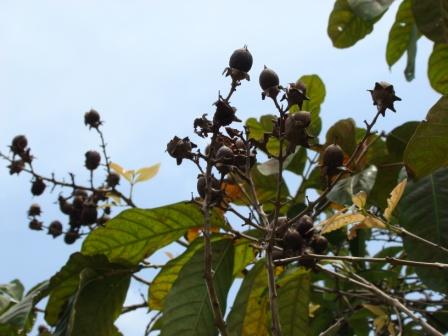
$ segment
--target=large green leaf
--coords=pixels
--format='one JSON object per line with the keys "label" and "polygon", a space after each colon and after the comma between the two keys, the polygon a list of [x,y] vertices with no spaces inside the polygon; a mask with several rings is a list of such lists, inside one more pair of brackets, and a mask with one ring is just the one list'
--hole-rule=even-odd
{"label": "large green leaf", "polygon": [[[208,336],[217,335],[218,331],[215,325],[210,303],[204,278],[204,251],[201,249],[195,253],[193,257],[187,262],[181,270],[178,277],[165,300],[162,323],[161,334],[165,336],[177,336],[181,334],[184,336]],[[228,292],[233,280],[232,274],[234,253],[233,242],[231,239],[223,239],[212,244],[213,254],[213,259],[212,263],[214,272],[213,278],[217,295],[223,312],[225,311],[227,296]]]}
{"label": "large green leaf", "polygon": [[296,336],[309,335],[310,331],[308,322],[308,318],[310,298],[310,273],[302,268],[299,268],[281,278],[278,282],[278,305],[280,320],[282,328],[282,335],[289,336]]}
{"label": "large green leaf", "polygon": [[80,274],[85,269],[92,269],[104,272],[117,272],[130,274],[131,270],[116,264],[110,264],[105,256],[101,255],[93,256],[85,256],[80,253],[73,253],[70,257],[66,264],[62,267],[60,271],[53,276],[50,280],[50,295],[45,312],[45,318],[48,324],[54,326],[59,320],[62,313],[70,298],[73,298],[79,287],[80,281]]}
{"label": "large green leaf", "polygon": [[448,166],[448,96],[444,96],[432,107],[428,113],[426,120],[420,123],[405,149],[403,159],[409,173],[413,177],[420,178],[429,174],[441,167]]}
{"label": "large green leaf", "polygon": [[16,279],[6,284],[0,284],[0,315],[12,304],[18,303],[22,299],[24,291],[24,288],[22,284],[19,280]]}
{"label": "large green leaf", "polygon": [[[162,310],[166,297],[177,279],[180,271],[183,267],[192,257],[198,250],[204,248],[203,237],[197,237],[182,254],[168,262],[161,270],[153,280],[148,290],[149,306],[151,309]],[[222,238],[215,236],[211,238],[214,241]]]}
{"label": "large green leaf", "polygon": [[415,121],[409,121],[397,127],[390,132],[387,136],[386,143],[388,152],[390,156],[390,160],[397,162],[401,162],[403,159],[403,154],[408,143],[415,131],[419,124],[419,122]]}
{"label": "large green leaf", "polygon": [[429,59],[428,68],[428,76],[432,87],[441,94],[448,95],[448,44],[437,43],[439,44],[435,44],[431,55]]}
{"label": "large green leaf", "polygon": [[338,48],[346,48],[352,46],[357,42],[372,32],[374,23],[376,22],[378,18],[370,20],[364,20],[353,11],[347,0],[336,0],[333,10],[330,15],[327,32],[334,46]]}
{"label": "large green leaf", "polygon": [[395,21],[390,31],[386,49],[386,60],[389,66],[391,66],[396,63],[407,50],[412,39],[412,32],[414,24],[414,19],[412,11],[411,0],[405,0],[401,3],[397,12]]}
{"label": "large green leaf", "polygon": [[[276,199],[277,189],[277,182],[278,174],[266,176],[259,171],[257,167],[254,167],[251,172],[252,177],[256,190],[257,195],[259,202],[265,205],[265,210],[270,211],[268,210],[273,208],[272,200],[273,201]],[[289,195],[289,191],[285,182],[282,180],[280,191],[280,195],[281,201],[285,201]],[[245,189],[249,190],[248,188]]]}
{"label": "large green leaf", "polygon": [[234,303],[227,319],[228,329],[230,336],[265,336],[269,335],[269,331],[267,325],[268,312],[267,277],[265,269],[265,260],[259,260],[245,277],[238,292]]}
{"label": "large green leaf", "polygon": [[[107,256],[111,262],[122,262],[135,265],[162,247],[174,241],[180,237],[189,229],[195,227],[199,227],[203,225],[203,215],[199,207],[192,203],[183,202],[152,209],[135,209],[125,210],[116,217],[108,222],[105,227],[100,228],[92,232],[85,240],[82,247],[82,253],[88,255],[103,254]],[[215,211],[211,215],[211,225],[219,227],[225,226],[222,216]]]}
{"label": "large green leaf", "polygon": [[[417,235],[445,247],[448,247],[448,169],[442,169],[416,182],[409,182],[397,210],[399,222],[403,227]],[[414,239],[404,236],[404,247],[410,259],[419,261],[448,263],[448,255],[436,248],[429,246]],[[429,288],[446,293],[448,292],[448,270],[439,270],[435,268],[424,268],[414,267],[421,279]]]}
{"label": "large green leaf", "polygon": [[427,37],[437,43],[448,43],[448,0],[412,0],[412,7],[414,15],[419,31],[423,33]]}
{"label": "large green leaf", "polygon": [[67,329],[67,335],[76,336],[113,336],[117,335],[117,330],[113,323],[120,316],[130,282],[130,272],[116,272],[106,273],[87,268],[82,271],[80,275],[80,284],[73,303],[73,307],[70,314],[70,322]]}
{"label": "large green leaf", "polygon": [[343,149],[345,154],[351,155],[354,150],[356,146],[356,126],[354,120],[349,118],[337,121],[334,125],[330,127],[326,134],[326,145],[337,144]]}
{"label": "large green leaf", "polygon": [[337,203],[341,205],[352,205],[352,196],[362,191],[366,192],[368,194],[372,189],[374,185],[377,173],[377,168],[373,164],[366,169],[359,173],[349,177],[343,179],[336,184],[329,193],[326,197],[331,201]]}
{"label": "large green leaf", "polygon": [[[0,316],[0,326],[6,329],[14,330],[18,332],[29,331],[35,318],[33,310],[34,306],[44,297],[47,295],[48,285],[48,281],[44,281],[33,288],[18,302],[12,305],[4,312]],[[14,295],[20,295],[21,288],[17,288],[13,289]]]}
{"label": "large green leaf", "polygon": [[[318,136],[321,130],[322,124],[321,120],[320,115],[321,106],[325,99],[326,94],[326,90],[325,85],[321,78],[317,74],[312,74],[308,75],[303,75],[297,80],[301,82],[306,86],[306,93],[310,100],[303,101],[302,110],[311,112],[311,123],[307,130],[314,136]],[[292,113],[298,110],[297,104],[291,110]]]}
{"label": "large green leaf", "polygon": [[352,9],[356,14],[358,16],[365,20],[371,20],[377,17],[382,15],[386,11],[387,11],[390,6],[394,0],[346,0]]}

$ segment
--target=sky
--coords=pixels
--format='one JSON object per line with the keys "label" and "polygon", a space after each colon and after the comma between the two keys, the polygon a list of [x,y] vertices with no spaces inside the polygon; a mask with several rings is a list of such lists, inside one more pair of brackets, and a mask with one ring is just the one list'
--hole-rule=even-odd
{"label": "sky", "polygon": [[[366,89],[373,88],[375,81],[385,80],[392,83],[403,101],[396,104],[397,114],[390,113],[376,125],[377,129],[389,131],[408,120],[422,120],[438,96],[429,86],[426,74],[428,57],[433,46],[425,39],[419,40],[415,81],[406,82],[403,75],[405,59],[400,60],[390,71],[385,62],[386,39],[399,4],[396,0],[391,8],[375,26],[374,32],[350,49],[334,49],[326,32],[328,17],[334,4],[332,0],[301,0],[276,2],[263,0],[229,1],[69,0],[1,0],[0,8],[0,150],[5,153],[12,138],[18,134],[26,134],[35,159],[35,168],[46,176],[53,172],[59,177],[67,177],[66,172],[74,172],[79,182],[86,182],[89,176],[83,165],[85,151],[98,148],[99,138],[83,125],[83,114],[92,107],[98,110],[105,121],[104,130],[111,159],[129,170],[161,162],[161,170],[153,180],[136,187],[135,200],[139,207],[150,208],[189,199],[195,188],[197,171],[190,163],[179,167],[164,151],[171,136],[192,136],[192,120],[204,113],[213,114],[212,103],[217,99],[218,91],[227,92],[230,80],[221,75],[233,50],[247,44],[254,58],[251,74],[252,80],[241,85],[232,99],[232,104],[238,108],[237,114],[241,120],[274,112],[273,104],[261,100],[258,76],[264,64],[275,70],[284,84],[294,81],[304,74],[318,74],[325,82],[327,95],[322,108],[323,132],[339,119],[351,117],[359,124],[376,112]],[[37,198],[31,195],[28,175],[10,176],[4,161],[0,165],[0,284],[18,277],[28,288],[56,273],[71,253],[80,249],[80,243],[68,247],[62,240],[28,230],[26,212],[30,204],[37,202],[44,208],[43,220],[47,222],[61,218],[54,203],[60,190]],[[143,310],[120,318],[118,325],[124,335],[140,335],[149,318]],[[127,302],[138,302],[143,287],[133,284]],[[167,262],[167,255],[158,255],[157,262]]]}

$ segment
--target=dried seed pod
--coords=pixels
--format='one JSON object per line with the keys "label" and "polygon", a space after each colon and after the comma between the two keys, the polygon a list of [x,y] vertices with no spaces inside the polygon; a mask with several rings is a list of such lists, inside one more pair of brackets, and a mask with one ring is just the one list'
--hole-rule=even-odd
{"label": "dried seed pod", "polygon": [[373,105],[377,106],[379,112],[384,116],[387,108],[395,112],[394,103],[396,101],[401,101],[401,99],[395,95],[395,91],[393,85],[383,81],[381,82],[376,82],[373,90],[368,90],[371,94],[373,102]]}
{"label": "dried seed pod", "polygon": [[73,211],[73,205],[66,201],[66,199],[61,196],[60,195],[58,199],[59,207],[61,212],[66,215],[70,215]]}
{"label": "dried seed pod", "polygon": [[229,65],[230,67],[246,73],[249,72],[252,66],[253,62],[253,58],[246,45],[243,48],[237,49],[233,52],[229,60]]}
{"label": "dried seed pod", "polygon": [[304,141],[308,144],[307,139],[308,141],[308,136],[306,132],[305,128],[309,126],[311,122],[311,113],[304,111],[300,111],[293,114],[289,114],[285,122],[285,138],[289,141],[295,145],[302,145]]}
{"label": "dried seed pod", "polygon": [[[212,176],[211,179],[211,198],[210,202],[213,203],[218,203],[222,200],[223,194],[220,187],[220,183],[216,178]],[[198,175],[197,188],[197,190],[201,198],[205,199],[206,193],[206,180],[204,176],[202,175]]]}
{"label": "dried seed pod", "polygon": [[221,98],[213,104],[216,106],[216,110],[213,119],[213,124],[217,126],[218,127],[230,125],[233,122],[241,122],[241,120],[236,117],[236,108],[231,106],[228,102]]}
{"label": "dried seed pod", "polygon": [[305,244],[302,237],[298,231],[293,228],[289,228],[286,232],[283,238],[283,245],[286,251],[287,250],[291,250],[296,251],[300,253],[301,252]]}
{"label": "dried seed pod", "polygon": [[107,186],[111,188],[114,188],[119,184],[120,180],[120,176],[117,174],[113,172],[112,172],[110,173],[109,173],[106,179]]}
{"label": "dried seed pod", "polygon": [[40,206],[37,204],[32,204],[29,209],[28,212],[28,216],[31,217],[40,216],[42,212]]}
{"label": "dried seed pod", "polygon": [[102,124],[99,113],[96,110],[92,109],[84,114],[84,120],[86,127],[87,125],[91,128],[97,128]]}
{"label": "dried seed pod", "polygon": [[295,83],[290,83],[282,100],[286,99],[288,102],[288,107],[290,107],[297,104],[299,107],[299,109],[302,109],[303,103],[305,100],[309,100],[309,99],[306,95],[306,87],[303,82],[298,81]]}
{"label": "dried seed pod", "polygon": [[19,155],[24,152],[28,144],[27,138],[23,135],[18,135],[13,138],[10,148],[13,153],[14,154]]}
{"label": "dried seed pod", "polygon": [[330,144],[325,150],[323,154],[323,166],[334,169],[343,165],[344,155],[344,153],[340,146],[336,144]]}
{"label": "dried seed pod", "polygon": [[264,68],[260,74],[259,79],[259,83],[263,91],[262,96],[263,100],[266,96],[268,97],[275,98],[278,94],[280,90],[279,85],[279,78],[277,74],[271,69],[270,69],[265,66],[264,67]]}
{"label": "dried seed pod", "polygon": [[59,236],[63,233],[63,227],[60,221],[55,220],[49,225],[48,230],[48,234],[53,236],[53,238],[55,238]]}
{"label": "dried seed pod", "polygon": [[328,247],[328,241],[324,236],[318,235],[320,236],[314,236],[310,244],[311,247],[315,253],[320,254],[325,253]]}
{"label": "dried seed pod", "polygon": [[[287,222],[288,220],[286,216],[282,216],[284,217],[279,217],[275,231],[275,237],[278,238],[283,238],[286,233],[288,229],[288,224]],[[271,221],[271,225],[273,224]]]}
{"label": "dried seed pod", "polygon": [[300,217],[297,222],[293,224],[293,226],[301,235],[303,237],[308,240],[309,239],[313,236],[314,232],[314,228],[313,221],[311,217],[307,215],[303,215],[305,216]]}
{"label": "dried seed pod", "polygon": [[174,137],[167,145],[167,151],[171,157],[175,158],[177,162],[177,166],[181,164],[183,159],[188,159],[193,158],[192,149],[198,147],[190,141],[188,137],[181,139],[175,135]]}
{"label": "dried seed pod", "polygon": [[84,203],[81,213],[81,221],[83,224],[88,225],[94,224],[97,220],[98,212],[97,213],[97,208],[95,204],[91,202],[87,202],[89,203]]}
{"label": "dried seed pod", "polygon": [[87,151],[85,154],[85,167],[89,170],[93,171],[93,170],[97,169],[101,161],[101,154],[96,151],[90,150],[92,151]]}
{"label": "dried seed pod", "polygon": [[38,196],[42,195],[45,190],[46,186],[46,185],[42,179],[43,178],[38,177],[37,176],[33,182],[32,181],[31,191],[32,195],[37,196]]}
{"label": "dried seed pod", "polygon": [[32,230],[38,230],[36,231],[42,230],[43,223],[34,218],[35,219],[32,219],[29,223],[29,228]]}
{"label": "dried seed pod", "polygon": [[23,160],[13,160],[8,166],[10,175],[16,174],[18,175],[22,172],[25,167],[25,164]]}
{"label": "dried seed pod", "polygon": [[74,230],[70,230],[65,234],[64,238],[64,242],[69,245],[75,243],[76,241],[80,236],[78,232]]}

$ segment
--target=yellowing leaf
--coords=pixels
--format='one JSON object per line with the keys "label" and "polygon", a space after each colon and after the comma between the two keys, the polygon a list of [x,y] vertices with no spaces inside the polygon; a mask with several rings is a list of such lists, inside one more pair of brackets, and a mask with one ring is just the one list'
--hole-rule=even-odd
{"label": "yellowing leaf", "polygon": [[382,316],[387,315],[381,307],[376,305],[366,304],[362,304],[362,306],[371,312],[375,315],[378,316]]}
{"label": "yellowing leaf", "polygon": [[404,180],[399,183],[392,191],[387,201],[388,206],[384,212],[384,216],[388,222],[390,221],[392,214],[392,213],[399,202],[403,194],[407,181],[405,178]]}
{"label": "yellowing leaf", "polygon": [[355,214],[337,213],[323,222],[321,223],[322,227],[322,233],[328,233],[337,230],[346,226],[350,224],[354,224],[363,221],[365,218],[365,216],[361,214]]}
{"label": "yellowing leaf", "polygon": [[311,301],[309,304],[309,313],[308,313],[310,318],[314,318],[315,317],[314,313],[320,308],[320,305],[318,304],[313,304]]}
{"label": "yellowing leaf", "polygon": [[367,215],[363,221],[361,223],[357,224],[351,228],[348,234],[348,239],[351,240],[357,236],[357,230],[365,228],[384,228],[386,227],[384,223],[379,219],[373,216],[369,215]]}
{"label": "yellowing leaf", "polygon": [[199,228],[192,228],[188,230],[186,234],[186,239],[189,241],[187,242],[191,242],[196,239],[199,235]]}
{"label": "yellowing leaf", "polygon": [[111,162],[109,166],[113,170],[118,174],[122,176],[129,182],[131,182],[134,175],[134,170],[127,170],[122,167],[118,164],[113,162]]}
{"label": "yellowing leaf", "polygon": [[137,177],[135,181],[135,183],[141,182],[149,180],[155,176],[158,172],[160,168],[160,163],[158,163],[149,167],[145,167],[137,170],[136,173]]}
{"label": "yellowing leaf", "polygon": [[363,209],[365,207],[367,196],[366,192],[362,191],[361,191],[355,195],[352,196],[352,201],[359,209]]}

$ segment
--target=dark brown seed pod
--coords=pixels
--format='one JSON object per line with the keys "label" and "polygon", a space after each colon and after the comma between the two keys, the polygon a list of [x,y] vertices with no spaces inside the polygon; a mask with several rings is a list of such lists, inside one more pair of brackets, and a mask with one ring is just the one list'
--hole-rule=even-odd
{"label": "dark brown seed pod", "polygon": [[282,100],[286,99],[288,102],[288,106],[290,107],[294,105],[298,105],[299,109],[302,109],[303,103],[305,100],[309,100],[309,99],[306,95],[306,86],[301,82],[299,81],[295,83],[290,83]]}
{"label": "dark brown seed pod", "polygon": [[65,200],[62,196],[59,196],[58,201],[60,210],[63,214],[68,215],[72,214],[73,210],[73,205]]}
{"label": "dark brown seed pod", "polygon": [[90,127],[91,128],[98,128],[102,123],[100,117],[100,115],[96,110],[92,109],[84,114],[84,121],[85,125]]}
{"label": "dark brown seed pod", "polygon": [[18,135],[13,138],[10,148],[13,153],[14,154],[18,155],[24,152],[28,144],[27,138],[23,135]]}
{"label": "dark brown seed pod", "polygon": [[117,174],[113,172],[112,172],[110,173],[109,173],[106,179],[107,186],[111,188],[114,188],[119,184],[120,180],[120,176]]}
{"label": "dark brown seed pod", "polygon": [[46,186],[46,185],[42,179],[43,178],[38,177],[37,176],[33,182],[32,181],[31,191],[32,195],[37,196],[38,196],[42,195],[45,190]]}
{"label": "dark brown seed pod", "polygon": [[239,49],[235,50],[232,54],[229,60],[229,66],[234,69],[236,69],[242,72],[249,72],[252,66],[253,62],[253,58],[251,54],[247,48],[247,46],[244,47]]}
{"label": "dark brown seed pod", "polygon": [[32,204],[29,209],[28,212],[28,216],[31,217],[40,216],[42,212],[40,206],[37,204]]}
{"label": "dark brown seed pod", "polygon": [[333,169],[339,167],[343,165],[344,155],[344,153],[340,146],[336,144],[330,144],[325,150],[323,154],[323,166]]}
{"label": "dark brown seed pod", "polygon": [[321,235],[317,236],[314,236],[312,240],[311,241],[310,245],[313,250],[316,254],[320,254],[325,253],[328,247],[328,240],[323,236],[319,236]]}
{"label": "dark brown seed pod", "polygon": [[266,96],[274,99],[278,94],[280,92],[279,83],[279,78],[277,74],[271,69],[270,69],[265,66],[264,67],[264,68],[260,74],[259,79],[259,83],[263,91],[262,94],[262,98],[263,100]]}
{"label": "dark brown seed pod", "polygon": [[[286,233],[288,229],[288,224],[287,222],[288,220],[286,216],[282,216],[284,217],[279,217],[275,231],[275,237],[278,238],[283,238]],[[273,223],[270,224],[273,225]]]}
{"label": "dark brown seed pod", "polygon": [[36,231],[42,230],[43,223],[42,222],[37,220],[38,219],[32,219],[29,223],[29,228],[32,230],[38,230]]}
{"label": "dark brown seed pod", "polygon": [[313,236],[314,232],[314,228],[313,221],[311,217],[307,215],[305,215],[300,218],[299,218],[297,222],[293,224],[293,226],[301,235],[303,237],[308,240],[309,239]]}
{"label": "dark brown seed pod", "polygon": [[76,209],[82,209],[84,204],[85,198],[81,196],[75,196],[73,200],[73,207]]}
{"label": "dark brown seed pod", "polygon": [[298,262],[299,265],[304,267],[308,269],[314,268],[317,262],[317,259],[304,255],[303,255],[301,259]]}
{"label": "dark brown seed pod", "polygon": [[[216,178],[212,176],[211,181],[211,188],[212,186],[211,193],[211,198],[210,202],[213,203],[217,203],[221,201],[223,195],[220,187],[220,183]],[[205,199],[206,193],[206,180],[204,176],[199,174],[197,184],[197,190],[201,198]]]}
{"label": "dark brown seed pod", "polygon": [[167,143],[167,148],[166,150],[170,156],[176,159],[177,165],[180,165],[184,159],[191,159],[193,156],[192,149],[197,147],[197,145],[191,142],[188,136],[182,139],[174,135],[174,138]]}
{"label": "dark brown seed pod", "polygon": [[90,150],[92,151],[87,151],[85,154],[85,167],[89,170],[93,171],[93,170],[97,169],[101,161],[101,154],[96,151]]}
{"label": "dark brown seed pod", "polygon": [[224,145],[217,150],[216,155],[216,160],[222,163],[228,164],[232,164],[234,160],[234,154],[231,148],[228,147]]}
{"label": "dark brown seed pod", "polygon": [[64,237],[64,242],[69,245],[75,243],[76,241],[80,236],[78,232],[73,230],[67,231]]}
{"label": "dark brown seed pod", "polygon": [[373,102],[373,105],[377,106],[379,112],[384,116],[386,109],[390,109],[391,111],[396,112],[394,105],[394,101],[401,101],[401,99],[395,95],[395,91],[393,85],[383,81],[381,82],[376,82],[373,90],[368,90],[371,94]]}
{"label": "dark brown seed pod", "polygon": [[304,246],[304,242],[302,237],[298,231],[292,228],[291,228],[286,231],[286,232],[283,238],[283,245],[286,250],[291,250],[300,252],[303,248]]}
{"label": "dark brown seed pod", "polygon": [[85,203],[82,208],[81,215],[81,222],[86,225],[90,225],[96,223],[98,214],[96,206],[94,203]]}
{"label": "dark brown seed pod", "polygon": [[216,106],[216,110],[213,119],[213,124],[218,127],[230,125],[233,122],[241,122],[241,120],[236,117],[236,108],[231,106],[228,102],[220,98],[220,99],[213,104]]}
{"label": "dark brown seed pod", "polygon": [[13,160],[8,166],[10,175],[16,174],[18,175],[22,172],[25,167],[25,164],[23,160]]}
{"label": "dark brown seed pod", "polygon": [[55,238],[59,236],[63,233],[63,227],[60,221],[55,220],[49,225],[48,230],[48,234],[52,236]]}

